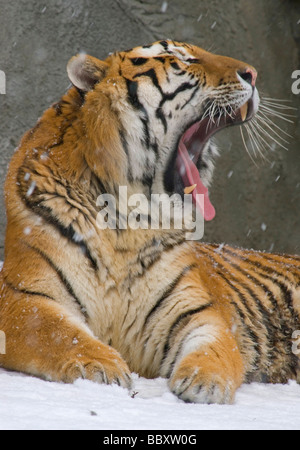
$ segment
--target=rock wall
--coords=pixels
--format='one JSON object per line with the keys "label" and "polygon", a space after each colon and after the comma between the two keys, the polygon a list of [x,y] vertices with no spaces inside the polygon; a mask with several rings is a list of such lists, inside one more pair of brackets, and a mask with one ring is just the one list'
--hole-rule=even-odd
{"label": "rock wall", "polygon": [[157,39],[168,38],[194,43],[214,52],[234,57],[256,66],[259,72],[258,87],[265,96],[285,100],[288,105],[295,107],[293,124],[278,119],[276,123],[289,135],[288,152],[275,143],[265,153],[265,160],[259,157],[253,162],[244,149],[239,129],[231,129],[221,133],[216,139],[222,154],[218,162],[211,197],[217,209],[217,215],[214,221],[206,225],[205,241],[225,242],[250,248],[283,252],[300,253],[300,145],[299,109],[300,95],[292,94],[292,74],[300,65],[300,2],[296,0],[171,0],[51,0],[51,2],[31,0],[0,0],[0,69],[6,73],[6,95],[0,94],[0,260],[3,256],[5,217],[3,198],[3,186],[8,162],[23,133],[34,125],[37,119],[50,104],[59,99],[69,86],[65,68],[70,57],[81,50],[103,59],[109,52],[152,42]]}

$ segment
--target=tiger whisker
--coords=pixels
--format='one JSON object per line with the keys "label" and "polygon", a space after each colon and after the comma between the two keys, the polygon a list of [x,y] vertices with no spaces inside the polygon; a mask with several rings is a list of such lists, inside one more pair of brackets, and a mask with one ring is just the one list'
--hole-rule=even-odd
{"label": "tiger whisker", "polygon": [[256,124],[257,128],[269,138],[275,142],[278,145],[282,148],[288,151],[288,148],[285,146],[273,136],[266,130],[257,123]]}
{"label": "tiger whisker", "polygon": [[267,100],[263,98],[262,100],[261,98],[261,104],[264,105],[268,105],[272,107],[280,109],[293,110],[297,110],[297,108],[279,103],[276,101]]}
{"label": "tiger whisker", "polygon": [[[283,116],[292,117],[294,117],[294,114],[285,113],[281,111],[276,110],[273,105],[269,105],[261,102],[260,107],[261,108],[267,109],[275,113],[280,114]],[[288,109],[286,108],[280,108],[283,109]]]}
{"label": "tiger whisker", "polygon": [[284,113],[280,111],[273,109],[270,106],[266,105],[260,105],[260,108],[266,110],[268,110],[271,114],[278,115],[282,115],[280,116],[289,118],[294,118],[297,117],[293,114],[290,114]]}
{"label": "tiger whisker", "polygon": [[[258,167],[258,166],[249,149],[247,145],[246,140],[244,136],[243,129],[243,127],[240,127],[240,130],[243,143],[247,153],[249,156],[251,160],[256,167]],[[247,125],[245,125],[245,128],[247,132],[251,143],[251,139],[250,136],[248,132]],[[254,152],[255,154],[255,151]]]}
{"label": "tiger whisker", "polygon": [[221,107],[220,112],[218,118],[218,127],[220,124],[220,122],[223,115],[223,113],[226,118],[226,110],[222,108]]}
{"label": "tiger whisker", "polygon": [[261,96],[261,100],[262,102],[267,101],[274,103],[280,102],[278,103],[289,102],[291,103],[293,101],[289,99],[278,99],[272,98]]}
{"label": "tiger whisker", "polygon": [[254,141],[253,134],[250,128],[249,124],[246,124],[245,128],[246,128],[247,133],[249,137],[250,142],[255,158],[257,158],[257,155],[256,150],[254,146]]}
{"label": "tiger whisker", "polygon": [[[272,151],[274,151],[274,147],[271,144],[271,143],[266,140],[266,137],[277,144],[278,145],[286,150],[288,150],[287,147],[286,147],[279,142],[262,127],[259,124],[255,123],[256,129],[257,127],[257,132],[259,135],[260,141],[265,145],[265,149],[267,147]],[[252,126],[254,126],[253,123]],[[264,133],[265,137],[263,135]]]}
{"label": "tiger whisker", "polygon": [[272,121],[267,114],[262,111],[260,109],[256,116],[261,117],[266,121],[272,126],[276,128],[281,132],[290,138],[294,138],[292,136],[280,127],[273,121]]}
{"label": "tiger whisker", "polygon": [[258,114],[255,117],[256,121],[258,122],[258,121],[262,123],[273,133],[280,139],[284,142],[288,144],[290,143],[287,140],[281,136],[280,135],[277,131],[272,128],[271,125],[275,125],[271,120],[268,124],[268,122],[266,119],[266,118],[261,117],[258,112]]}
{"label": "tiger whisker", "polygon": [[253,141],[256,146],[257,149],[260,156],[263,160],[268,160],[264,153],[265,147],[260,145],[261,142],[264,142],[264,140],[259,132],[259,131],[254,122],[250,123],[248,123],[247,126],[248,132],[250,132]]}
{"label": "tiger whisker", "polygon": [[287,117],[296,117],[292,115],[283,114],[285,113],[280,113],[266,106],[262,105],[260,105],[260,109],[261,109],[276,117],[277,117],[285,121],[293,124],[294,122]]}
{"label": "tiger whisker", "polygon": [[[285,149],[286,150],[288,150],[289,149],[285,146],[279,141],[268,131],[258,123],[257,119],[262,120],[261,118],[255,118],[256,120],[256,125],[259,130],[269,138],[281,147]],[[279,136],[277,132],[270,127],[267,123],[263,122],[266,125],[271,129],[271,132],[278,136],[281,140],[287,144],[289,144],[290,143],[283,138],[284,137]]]}

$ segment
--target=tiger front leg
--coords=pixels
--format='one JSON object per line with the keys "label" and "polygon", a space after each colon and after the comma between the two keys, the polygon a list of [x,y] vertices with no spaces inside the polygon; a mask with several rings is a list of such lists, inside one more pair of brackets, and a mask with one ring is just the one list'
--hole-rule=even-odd
{"label": "tiger front leg", "polygon": [[[190,323],[189,330],[181,330],[181,334],[185,335],[178,345],[176,354],[171,355],[164,361],[164,366],[169,368],[169,386],[172,392],[181,399],[187,402],[202,403],[210,404],[214,403],[221,404],[232,404],[234,400],[236,390],[242,384],[244,377],[244,367],[241,355],[234,337],[226,324],[213,314],[209,314],[209,319],[197,325],[197,318],[194,322],[192,328]],[[170,361],[171,363],[171,374],[170,371]],[[174,340],[177,340],[175,335]]]}
{"label": "tiger front leg", "polygon": [[110,384],[115,383],[129,389],[131,385],[131,376],[128,366],[116,350],[95,338],[83,321],[67,309],[52,300],[42,297],[18,294],[9,289],[2,296],[2,301],[0,305],[0,328],[6,335],[6,351],[4,355],[0,355],[0,366],[10,370],[19,371],[53,381],[71,383],[80,378],[87,379],[100,383]]}

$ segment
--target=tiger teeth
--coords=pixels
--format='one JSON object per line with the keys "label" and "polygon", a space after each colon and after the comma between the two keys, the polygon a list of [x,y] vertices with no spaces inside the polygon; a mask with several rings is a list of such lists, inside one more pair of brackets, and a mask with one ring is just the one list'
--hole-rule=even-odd
{"label": "tiger teeth", "polygon": [[198,184],[194,184],[194,185],[187,187],[184,189],[184,193],[186,194],[190,194],[196,189],[197,185]]}
{"label": "tiger teeth", "polygon": [[240,112],[243,123],[246,120],[248,111],[248,103],[246,103],[240,108]]}

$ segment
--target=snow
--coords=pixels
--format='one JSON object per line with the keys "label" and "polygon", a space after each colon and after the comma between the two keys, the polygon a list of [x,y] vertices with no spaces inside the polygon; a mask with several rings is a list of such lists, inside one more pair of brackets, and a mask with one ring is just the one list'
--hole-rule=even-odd
{"label": "snow", "polygon": [[96,384],[87,380],[78,380],[72,385],[45,381],[28,375],[0,369],[0,430],[172,430],[300,430],[300,386],[292,380],[286,385],[272,385],[258,384],[244,385],[238,390],[234,405],[205,405],[184,403],[170,392],[165,379],[146,380],[133,373],[133,388],[128,391],[116,385],[111,386]]}
{"label": "snow", "polygon": [[266,231],[267,229],[267,225],[264,223],[262,223],[261,226],[262,231]]}
{"label": "snow", "polygon": [[162,4],[161,8],[161,12],[163,13],[167,13],[166,12],[168,8],[168,2],[166,1],[165,0]]}
{"label": "snow", "polygon": [[294,381],[286,385],[265,385],[261,384],[243,385],[238,392],[235,405],[210,405],[186,404],[169,392],[165,379],[147,380],[133,374],[134,386],[130,392],[118,386],[99,385],[87,380],[78,380],[72,385],[48,382],[29,376],[0,369],[0,430],[46,430],[94,430],[200,430],[233,429],[296,430],[300,429],[300,387]]}

